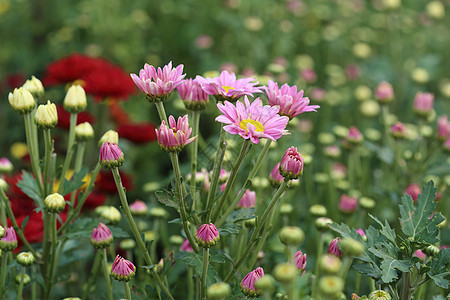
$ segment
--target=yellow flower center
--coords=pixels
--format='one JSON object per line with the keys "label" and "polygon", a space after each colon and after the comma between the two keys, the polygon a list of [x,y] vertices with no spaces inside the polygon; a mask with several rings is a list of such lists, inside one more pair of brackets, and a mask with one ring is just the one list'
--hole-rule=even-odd
{"label": "yellow flower center", "polygon": [[259,132],[263,132],[264,131],[264,127],[263,126],[260,122],[250,119],[247,119],[240,121],[239,125],[242,129],[247,131],[247,124],[249,123],[255,126],[255,131]]}
{"label": "yellow flower center", "polygon": [[230,86],[222,86],[222,87],[225,91],[226,94],[227,92],[228,94],[229,90],[233,90],[236,89]]}

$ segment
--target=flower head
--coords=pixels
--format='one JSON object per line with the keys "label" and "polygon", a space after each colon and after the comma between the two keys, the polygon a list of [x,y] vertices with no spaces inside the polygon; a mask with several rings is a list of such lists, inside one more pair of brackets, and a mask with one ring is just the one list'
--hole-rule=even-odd
{"label": "flower head", "polygon": [[36,107],[36,103],[32,95],[29,91],[24,88],[16,88],[13,93],[9,92],[8,99],[10,104],[15,111],[20,114],[27,114],[31,112]]}
{"label": "flower head", "polygon": [[302,251],[297,251],[295,254],[295,264],[300,271],[302,271],[302,276],[305,274],[307,262],[307,255],[302,253]]}
{"label": "flower head", "polygon": [[5,235],[0,241],[0,249],[4,251],[11,251],[15,249],[18,245],[17,237],[14,229],[12,228],[14,227],[6,227],[5,230]]}
{"label": "flower head", "polygon": [[241,199],[236,206],[236,208],[250,208],[255,206],[256,194],[255,192],[250,190],[251,189],[247,189]]}
{"label": "flower head", "polygon": [[208,102],[209,96],[202,88],[198,81],[191,79],[186,79],[182,84],[177,87],[178,92],[184,104],[187,109],[197,111],[205,109]]}
{"label": "flower head", "polygon": [[111,169],[119,167],[123,165],[124,161],[124,155],[122,151],[119,147],[118,145],[107,142],[106,142],[101,146],[99,158],[100,163],[103,167],[107,169]]}
{"label": "flower head", "polygon": [[87,100],[85,91],[81,85],[75,84],[70,87],[67,92],[63,103],[64,107],[64,109],[68,112],[73,113],[77,113],[81,112],[85,110],[87,105]]}
{"label": "flower head", "polygon": [[429,93],[418,92],[415,97],[413,107],[414,108],[414,112],[420,116],[424,116],[425,117],[433,110],[434,96],[433,94]]}
{"label": "flower head", "polygon": [[315,110],[321,106],[315,105],[309,105],[310,101],[308,97],[303,97],[304,93],[303,90],[298,91],[296,86],[291,87],[285,83],[279,90],[278,83],[269,80],[268,86],[263,87],[266,91],[268,101],[271,106],[280,106],[279,115],[287,116],[291,119],[305,112],[317,111]]}
{"label": "flower head", "polygon": [[284,178],[280,173],[280,163],[277,163],[272,170],[269,176],[269,179],[271,183],[274,187],[279,187],[284,180]]}
{"label": "flower head", "polygon": [[188,239],[186,238],[183,242],[180,248],[180,251],[189,252],[193,252],[193,249]]}
{"label": "flower head", "polygon": [[3,157],[1,158],[0,159],[0,174],[4,173],[8,173],[12,171],[13,170],[13,166],[11,162],[8,158],[4,157]]}
{"label": "flower head", "polygon": [[421,189],[419,185],[414,183],[406,187],[404,193],[410,195],[415,203],[417,202],[419,194],[421,193]]}
{"label": "flower head", "polygon": [[391,126],[391,134],[396,138],[404,138],[406,133],[406,129],[404,124],[400,122],[397,122]]}
{"label": "flower head", "polygon": [[255,288],[255,284],[256,280],[264,276],[264,270],[260,267],[258,267],[258,268],[250,272],[245,276],[241,282],[241,289],[242,293],[248,297],[256,297],[261,293]]}
{"label": "flower head", "polygon": [[215,225],[211,223],[209,224],[204,224],[200,226],[196,233],[195,238],[198,244],[203,247],[208,248],[212,247],[213,246],[217,243],[220,238],[219,233]]}
{"label": "flower head", "polygon": [[41,128],[46,129],[53,128],[58,122],[58,117],[57,112],[56,105],[48,100],[46,105],[39,105],[37,109],[34,117],[34,121],[37,126]]}
{"label": "flower head", "polygon": [[391,84],[385,81],[381,81],[377,86],[375,90],[375,96],[380,103],[387,103],[391,102],[394,98],[394,92],[393,88]]}
{"label": "flower head", "polygon": [[55,193],[48,195],[44,200],[44,204],[45,210],[51,213],[59,213],[64,210],[66,203],[64,198],[61,194],[57,193]]}
{"label": "flower head", "polygon": [[78,142],[79,141],[86,141],[92,139],[94,136],[94,130],[92,126],[89,122],[85,122],[78,124],[75,128],[75,136]]}
{"label": "flower head", "polygon": [[112,266],[111,275],[117,280],[126,282],[131,280],[135,275],[135,267],[133,263],[128,260],[125,259],[119,255],[117,255],[114,261]]}
{"label": "flower head", "polygon": [[133,215],[139,216],[143,216],[147,214],[148,208],[145,202],[141,200],[137,200],[135,201],[129,205],[130,210]]}
{"label": "flower head", "polygon": [[99,142],[99,146],[100,146],[106,142],[107,142],[118,145],[119,137],[118,132],[117,132],[113,130],[109,130],[100,138]]}
{"label": "flower head", "polygon": [[148,64],[145,64],[143,69],[141,69],[138,76],[135,74],[130,74],[131,78],[139,89],[144,93],[145,93],[149,102],[157,102],[166,100],[170,94],[172,92],[180,85],[183,83],[185,75],[183,72],[183,65],[181,64],[174,68],[172,68],[172,62],[168,62],[170,63],[162,68],[158,67],[158,69]]}
{"label": "flower head", "polygon": [[198,137],[190,137],[193,129],[189,127],[188,118],[187,114],[184,116],[178,118],[177,122],[173,116],[169,116],[168,122],[170,123],[168,127],[163,119],[160,128],[155,130],[158,142],[162,150],[169,152],[178,152],[182,150],[185,146],[195,140]]}
{"label": "flower head", "polygon": [[448,117],[447,115],[443,115],[437,119],[437,135],[438,139],[443,140],[447,140],[445,139],[450,138],[450,122],[448,121]]}
{"label": "flower head", "polygon": [[304,162],[302,157],[298,151],[296,147],[291,147],[287,149],[282,158],[280,164],[279,169],[281,176],[290,180],[295,179],[302,175]]}
{"label": "flower head", "polygon": [[34,97],[38,98],[42,96],[44,93],[45,92],[44,89],[42,82],[34,76],[33,75],[30,81],[30,79],[26,81],[24,85],[22,87],[32,93]]}
{"label": "flower head", "polygon": [[260,98],[255,99],[251,104],[246,96],[244,100],[245,105],[238,100],[235,105],[227,101],[217,104],[218,109],[224,114],[217,117],[216,121],[226,124],[223,128],[226,131],[231,134],[238,134],[245,139],[250,139],[253,143],[258,144],[260,138],[266,138],[274,141],[278,139],[283,135],[287,134],[286,126],[289,120],[288,117],[278,115],[279,107],[263,106]]}
{"label": "flower head", "polygon": [[334,255],[338,257],[341,257],[342,255],[342,253],[340,249],[339,248],[338,244],[341,240],[342,239],[338,237],[338,238],[333,239],[330,244],[328,249],[328,253]]}
{"label": "flower head", "polygon": [[222,71],[219,77],[211,78],[204,78],[200,76],[197,76],[196,79],[201,85],[202,88],[206,93],[215,97],[217,101],[222,101],[227,100],[231,102],[234,102],[240,98],[245,95],[253,97],[253,93],[262,93],[261,88],[254,86],[258,84],[254,78],[246,78],[236,79],[236,75],[227,71]]}
{"label": "flower head", "polygon": [[99,249],[105,248],[112,244],[113,238],[112,234],[110,230],[105,224],[101,223],[95,229],[94,227],[91,237],[90,241],[94,248]]}
{"label": "flower head", "polygon": [[358,198],[354,197],[351,197],[345,194],[341,196],[339,203],[339,209],[344,213],[352,213],[356,210],[358,203]]}
{"label": "flower head", "polygon": [[351,145],[353,145],[360,144],[363,140],[363,136],[361,132],[359,131],[357,127],[353,126],[351,126],[348,131],[348,133],[345,139],[345,141]]}

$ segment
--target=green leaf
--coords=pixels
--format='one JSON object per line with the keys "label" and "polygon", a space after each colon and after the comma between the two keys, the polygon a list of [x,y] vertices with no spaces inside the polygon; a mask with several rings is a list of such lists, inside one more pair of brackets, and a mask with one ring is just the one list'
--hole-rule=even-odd
{"label": "green leaf", "polygon": [[424,186],[422,194],[418,196],[417,206],[415,206],[411,197],[406,194],[402,197],[402,205],[399,206],[401,215],[400,222],[401,228],[404,234],[419,242],[430,243],[434,243],[438,241],[437,235],[438,231],[438,224],[444,220],[441,214],[439,213],[430,218],[436,207],[435,199],[437,190],[434,186],[433,181],[429,181],[426,187]]}
{"label": "green leaf", "polygon": [[88,172],[88,169],[84,166],[80,171],[74,174],[70,180],[64,179],[62,195],[64,196],[79,189],[85,182],[83,180]]}
{"label": "green leaf", "polygon": [[[203,260],[198,255],[193,252],[179,252],[176,256],[177,259],[180,259],[190,266],[195,268],[196,273],[200,278],[202,275],[202,270]],[[208,286],[215,283],[219,281],[218,274],[212,264],[208,264],[207,277],[207,284]]]}
{"label": "green leaf", "polygon": [[396,269],[402,272],[409,272],[410,268],[414,265],[413,264],[410,260],[399,260],[388,257],[383,260],[381,264],[382,276],[381,278],[384,283],[389,283],[393,281],[395,280],[393,279],[398,279],[397,273]]}
{"label": "green leaf", "polygon": [[17,185],[21,190],[23,192],[29,197],[35,201],[38,206],[40,205],[42,200],[40,194],[38,186],[36,181],[33,176],[29,173],[23,170],[21,179],[18,181]]}
{"label": "green leaf", "polygon": [[227,218],[225,222],[228,223],[234,223],[236,222],[254,218],[255,216],[255,209],[254,207],[252,208],[243,208],[234,210]]}
{"label": "green leaf", "polygon": [[218,229],[220,236],[226,236],[231,234],[232,235],[238,234],[240,229],[242,227],[234,223],[225,223],[222,227]]}
{"label": "green leaf", "polygon": [[21,224],[21,228],[22,232],[24,231],[29,219],[29,215],[27,215],[24,219]]}
{"label": "green leaf", "polygon": [[179,211],[179,207],[178,202],[175,195],[174,196],[173,192],[165,190],[161,190],[163,191],[159,191],[155,192],[155,194],[159,202],[166,206],[174,208],[178,211]]}
{"label": "green leaf", "polygon": [[370,214],[368,215],[381,226],[381,230],[379,232],[385,237],[394,245],[398,248],[398,246],[396,240],[396,235],[395,230],[390,227],[390,226],[386,219],[384,226],[377,218]]}
{"label": "green leaf", "polygon": [[354,269],[360,273],[365,274],[373,278],[380,278],[381,276],[381,270],[377,267],[379,266],[375,267],[373,265],[366,263],[362,264],[355,264],[353,267]]}
{"label": "green leaf", "polygon": [[[79,218],[72,223],[69,227],[68,225],[68,230],[65,236],[70,239],[79,238],[90,238],[92,234],[93,229],[99,225],[99,221],[97,219],[89,218]],[[129,237],[128,233],[127,233],[120,228],[115,226],[109,225],[108,226],[114,238],[127,238]]]}
{"label": "green leaf", "polygon": [[430,269],[427,274],[434,282],[438,286],[442,288],[447,289],[449,285],[448,279],[444,279],[450,274],[449,266],[450,252],[450,248],[442,248],[439,252],[436,258],[433,258],[429,263]]}
{"label": "green leaf", "polygon": [[381,147],[375,144],[370,142],[365,141],[364,140],[363,145],[372,152],[383,162],[389,165],[392,165],[394,161],[394,154],[392,150],[388,147]]}

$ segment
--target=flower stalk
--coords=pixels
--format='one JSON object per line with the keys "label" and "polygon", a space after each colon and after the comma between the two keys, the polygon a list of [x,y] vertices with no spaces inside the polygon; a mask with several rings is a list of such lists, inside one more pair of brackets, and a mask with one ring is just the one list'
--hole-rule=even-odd
{"label": "flower stalk", "polygon": [[70,165],[74,151],[75,135],[75,128],[77,121],[77,113],[71,113],[70,116],[70,125],[69,129],[68,146],[66,155],[65,160],[63,166],[62,172],[59,179],[59,184],[57,192],[61,194],[63,190],[65,175]]}
{"label": "flower stalk", "polygon": [[[192,211],[195,210],[196,204],[197,189],[196,180],[197,165],[198,149],[198,138],[192,142],[191,165],[190,191],[192,199]],[[198,136],[199,130],[200,111],[192,111],[192,131],[193,129],[192,135],[194,136]]]}
{"label": "flower stalk", "polygon": [[207,276],[207,272],[209,261],[209,247],[203,249],[203,263],[202,268],[201,287],[201,295],[200,299],[205,299],[206,297],[206,291],[207,287],[206,284]]}
{"label": "flower stalk", "polygon": [[44,191],[41,178],[41,169],[39,163],[39,153],[34,151],[37,151],[37,138],[34,138],[35,133],[32,125],[33,125],[32,117],[31,113],[24,115],[25,127],[26,137],[30,159],[32,170],[36,178],[36,182],[38,186],[41,195]]}
{"label": "flower stalk", "polygon": [[113,298],[112,294],[112,290],[110,274],[108,269],[107,258],[106,248],[103,249],[98,251],[101,251],[101,255],[103,272],[106,286],[106,289],[108,300],[112,300]]}
{"label": "flower stalk", "polygon": [[24,283],[25,270],[25,266],[22,266],[21,271],[21,282],[20,280],[17,296],[17,300],[22,300],[22,295]]}

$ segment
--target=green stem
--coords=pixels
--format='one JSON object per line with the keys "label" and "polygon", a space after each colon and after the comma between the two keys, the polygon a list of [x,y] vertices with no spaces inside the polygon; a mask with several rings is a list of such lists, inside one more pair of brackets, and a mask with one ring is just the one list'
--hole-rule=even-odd
{"label": "green stem", "polygon": [[35,274],[37,274],[37,271],[36,266],[32,266],[31,268],[32,268],[31,272],[32,276],[31,289],[31,299],[33,300],[37,299],[37,282],[35,278]]}
{"label": "green stem", "polygon": [[197,191],[196,186],[197,188],[196,181],[197,164],[198,150],[198,138],[199,128],[200,112],[198,111],[193,111],[192,114],[192,119],[191,123],[192,127],[192,136],[197,136],[197,137],[192,143],[191,169],[190,190],[191,195],[192,199],[192,211],[194,211],[196,206],[196,197]]}
{"label": "green stem", "polygon": [[53,287],[53,272],[54,266],[56,262],[56,256],[57,240],[56,219],[56,214],[51,212],[50,217],[50,222],[51,244],[51,249],[50,264],[48,268],[47,267],[46,284],[46,296],[48,300],[50,297],[51,291]]}
{"label": "green stem", "polygon": [[[238,172],[241,165],[245,157],[248,152],[248,149],[251,143],[250,139],[246,139],[242,144],[240,152],[237,160],[235,164],[232,169],[231,173],[229,177],[224,191],[220,198],[218,203],[215,209],[215,213],[213,214],[212,221],[216,221],[220,214],[221,210],[227,199],[228,194],[230,191],[233,185]],[[233,210],[236,204],[232,203],[228,210]],[[223,223],[227,216],[225,213],[221,218],[222,222]]]}
{"label": "green stem", "polygon": [[193,269],[191,266],[187,265],[188,269],[187,275],[188,285],[188,294],[187,299],[190,300],[194,300],[194,296],[195,292]]}
{"label": "green stem", "polygon": [[316,259],[315,269],[314,276],[314,281],[312,293],[312,297],[313,299],[317,295],[319,278],[320,270],[320,260],[323,252],[324,236],[322,232],[319,232],[320,236],[315,240],[317,240]]}
{"label": "green stem", "polygon": [[169,125],[168,120],[165,111],[164,106],[162,101],[157,101],[159,102],[154,102],[158,112],[158,114],[161,120],[161,123],[163,120],[168,127]]}
{"label": "green stem", "polygon": [[375,280],[373,278],[369,278],[370,293],[371,292],[372,292],[376,290],[375,284]]}
{"label": "green stem", "polygon": [[273,221],[272,223],[276,210],[275,208],[271,213],[268,220],[268,227],[261,239],[259,240],[255,250],[254,255],[250,258],[248,266],[249,269],[253,269],[254,264],[255,264],[258,257],[258,254],[262,249],[271,231],[273,226]]}
{"label": "green stem", "polygon": [[94,284],[100,261],[102,259],[102,255],[100,251],[97,251],[95,256],[94,261],[92,266],[90,275],[82,298],[84,300],[86,300],[88,295],[91,291],[91,286]]}
{"label": "green stem", "polygon": [[70,165],[74,151],[75,135],[75,128],[77,120],[77,114],[75,113],[71,113],[70,116],[70,124],[68,142],[68,146],[65,160],[63,166],[62,172],[60,176],[58,189],[57,192],[61,194],[63,191],[64,182],[66,173]]}
{"label": "green stem", "polygon": [[346,256],[345,256],[343,260],[343,264],[339,273],[339,275],[345,283],[345,280],[352,263],[353,259],[352,257]]}
{"label": "green stem", "polygon": [[203,260],[202,271],[201,290],[201,300],[206,299],[206,295],[207,285],[206,287],[207,272],[209,261],[209,248],[204,248],[203,253]]}
{"label": "green stem", "polygon": [[113,299],[112,292],[112,288],[110,276],[110,273],[108,269],[107,258],[106,248],[97,251],[102,251],[101,255],[102,257],[102,265],[103,271],[106,287],[106,289],[108,300],[112,300]]}
{"label": "green stem", "polygon": [[232,271],[227,275],[224,281],[226,282],[230,280],[233,275],[238,269],[239,267],[249,254],[258,238],[261,234],[261,231],[270,213],[274,207],[277,203],[280,197],[288,188],[288,180],[285,179],[277,191],[262,215],[261,219],[257,221],[257,224],[248,244],[244,252],[238,261],[233,267]]}
{"label": "green stem", "polygon": [[[135,223],[130,211],[127,200],[124,188],[117,168],[114,168],[111,170],[118,190],[119,196],[124,213],[130,226],[137,244],[142,256],[143,256],[147,265],[153,265],[152,260],[147,250],[144,242],[137,227],[136,223]],[[170,299],[174,299],[173,297],[155,270],[155,268],[152,268],[151,271],[152,274],[157,283],[160,287],[167,295]]]}
{"label": "green stem", "polygon": [[2,267],[0,271],[0,299],[4,299],[4,297],[6,290],[6,273],[8,256],[6,252],[6,250],[4,254],[3,252],[2,261]]}
{"label": "green stem", "polygon": [[[86,143],[85,141],[81,141],[77,143],[77,152],[75,160],[74,173],[74,174],[78,173],[81,169],[83,161],[85,151],[86,147]],[[76,192],[75,190],[71,195],[70,202],[71,203],[70,210],[73,210],[75,206],[75,202]]]}
{"label": "green stem", "polygon": [[[49,165],[49,178],[48,191],[53,191],[54,181],[55,181],[56,165],[56,154],[54,153],[51,154]],[[53,144],[52,145],[53,147]]]}
{"label": "green stem", "polygon": [[44,129],[43,133],[44,133],[45,156],[44,165],[44,171],[43,175],[44,181],[44,194],[46,195],[50,194],[49,185],[50,185],[49,170],[52,151],[53,149],[50,129]]}
{"label": "green stem", "polygon": [[357,272],[356,271],[355,280],[355,286],[354,290],[356,294],[359,294],[360,287],[361,277],[361,273]]}
{"label": "green stem", "polygon": [[206,205],[206,209],[207,213],[205,214],[206,218],[203,223],[209,223],[211,219],[212,212],[212,208],[214,201],[215,196],[220,173],[225,152],[227,146],[227,142],[225,140],[226,133],[222,126],[218,146],[218,150],[217,150],[213,168],[213,173],[210,186],[208,193]]}
{"label": "green stem", "polygon": [[411,285],[411,273],[409,272],[405,272],[407,273],[403,273],[402,280],[402,284],[400,296],[400,300],[410,300],[411,298],[410,290],[411,288],[410,283]]}
{"label": "green stem", "polygon": [[131,294],[128,282],[125,281],[124,283],[125,299],[131,300]]}
{"label": "green stem", "polygon": [[24,283],[25,270],[25,266],[22,266],[21,276],[21,280],[19,286],[17,296],[17,300],[22,300],[22,295]]}
{"label": "green stem", "polygon": [[180,214],[183,224],[183,228],[188,239],[195,253],[199,252],[198,246],[192,235],[188,225],[188,221],[187,216],[184,199],[182,189],[181,175],[178,160],[178,156],[176,152],[170,152],[169,154],[171,157],[175,180],[178,203],[180,210]]}
{"label": "green stem", "polygon": [[28,115],[24,115],[25,127],[26,137],[30,159],[32,169],[34,176],[35,174],[37,184],[40,192],[42,196],[42,194],[44,190],[43,189],[41,177],[41,171],[39,163],[39,154],[34,152],[36,149],[34,145],[35,140],[34,138],[32,125],[31,114],[26,114]]}

